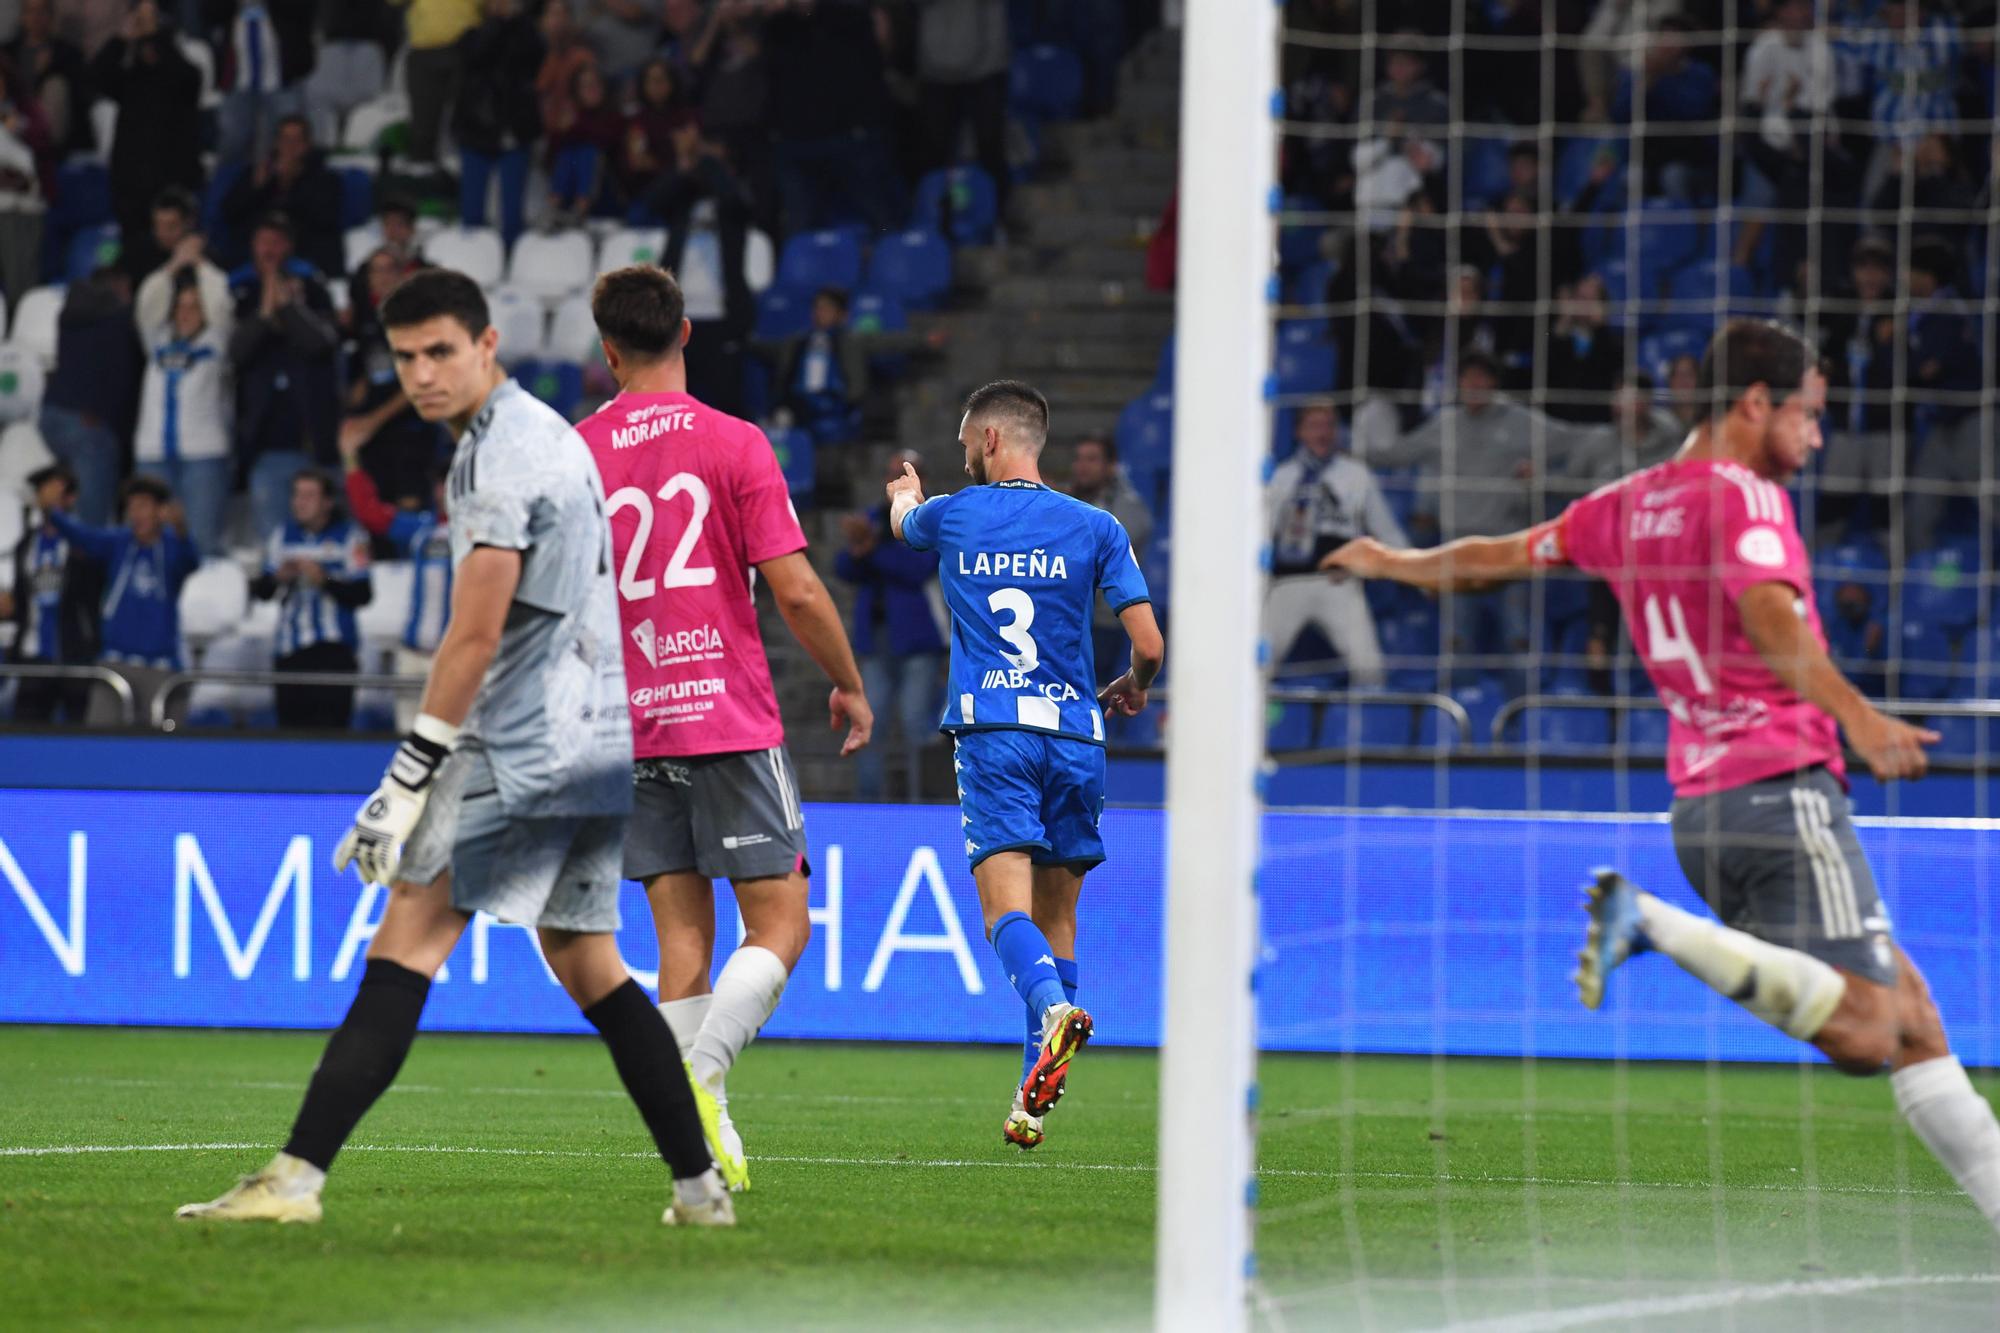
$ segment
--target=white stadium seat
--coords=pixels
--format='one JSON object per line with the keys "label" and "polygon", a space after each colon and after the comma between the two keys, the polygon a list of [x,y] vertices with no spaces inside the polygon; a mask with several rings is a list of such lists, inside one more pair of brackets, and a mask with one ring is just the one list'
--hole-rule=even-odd
{"label": "white stadium seat", "polygon": [[118,110],[117,104],[108,98],[100,98],[91,106],[90,117],[98,155],[108,162],[115,138]]}
{"label": "white stadium seat", "polygon": [[622,227],[604,237],[597,256],[597,268],[599,272],[635,265],[661,263],[665,251],[666,232],[663,228],[641,229]]}
{"label": "white stadium seat", "polygon": [[410,112],[408,100],[400,94],[386,92],[355,107],[349,112],[344,125],[340,146],[349,152],[372,153],[376,151],[376,141],[385,129],[408,120]]}
{"label": "white stadium seat", "polygon": [[231,560],[212,558],[203,563],[184,584],[178,605],[183,633],[193,643],[201,643],[218,638],[237,629],[243,621],[249,605],[248,581],[241,567]]}
{"label": "white stadium seat", "polygon": [[761,230],[753,229],[747,235],[744,266],[746,282],[753,293],[762,292],[770,286],[775,276],[776,262],[776,250],[771,237]]}
{"label": "white stadium seat", "polygon": [[[27,477],[56,461],[33,420],[18,420],[0,431],[0,509],[16,510],[33,500],[27,488]],[[0,551],[11,551],[12,546],[0,545]]]}
{"label": "white stadium seat", "polygon": [[61,308],[66,297],[66,288],[59,284],[32,288],[23,294],[13,314],[11,340],[35,350],[45,367],[52,368],[56,358],[58,342],[58,324]]}
{"label": "white stadium seat", "polygon": [[498,355],[503,364],[511,367],[537,358],[542,350],[545,320],[543,303],[533,295],[508,285],[488,292],[490,318],[499,332]]}
{"label": "white stadium seat", "polygon": [[343,236],[345,266],[350,272],[358,268],[367,257],[382,244],[383,237],[379,220],[372,219],[367,222],[347,230]]}
{"label": "white stadium seat", "polygon": [[460,270],[483,288],[495,287],[501,281],[505,258],[499,232],[489,227],[450,226],[423,241],[424,256],[436,266]]}
{"label": "white stadium seat", "polygon": [[552,318],[544,349],[546,359],[591,366],[601,358],[598,334],[587,295],[579,293],[566,298],[557,308]]}
{"label": "white stadium seat", "polygon": [[551,305],[571,293],[588,288],[592,280],[595,256],[590,237],[584,232],[574,230],[550,234],[526,232],[516,240],[509,268],[509,282],[512,287],[532,295]]}
{"label": "white stadium seat", "polygon": [[41,360],[36,352],[16,342],[0,343],[0,421],[14,422],[32,419],[38,411],[45,385],[45,371]]}
{"label": "white stadium seat", "polygon": [[[257,672],[272,670],[272,641],[268,634],[251,633],[246,626],[237,632],[227,633],[213,640],[200,652],[198,665],[204,670]],[[272,687],[198,682],[187,691],[186,699],[189,716],[214,711],[231,713],[239,723],[245,714],[272,704],[274,697]]]}
{"label": "white stadium seat", "polygon": [[357,625],[364,639],[379,644],[393,646],[400,643],[408,618],[413,588],[414,566],[407,560],[378,561],[371,566],[371,601],[357,612]]}

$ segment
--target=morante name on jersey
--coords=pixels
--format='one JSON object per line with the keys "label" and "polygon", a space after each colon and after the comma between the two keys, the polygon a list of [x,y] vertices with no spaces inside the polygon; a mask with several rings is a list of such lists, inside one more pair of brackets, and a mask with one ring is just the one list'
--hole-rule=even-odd
{"label": "morante name on jersey", "polygon": [[1062,554],[1050,554],[1039,548],[1028,553],[1012,552],[973,552],[968,565],[968,552],[958,551],[958,574],[968,576],[1006,577],[1016,579],[1048,579],[1061,580],[1067,578],[1066,561]]}
{"label": "morante name on jersey", "polygon": [[614,428],[611,433],[611,443],[614,450],[624,449],[643,443],[667,432],[691,428],[694,423],[694,412],[685,409],[671,410],[624,428]]}

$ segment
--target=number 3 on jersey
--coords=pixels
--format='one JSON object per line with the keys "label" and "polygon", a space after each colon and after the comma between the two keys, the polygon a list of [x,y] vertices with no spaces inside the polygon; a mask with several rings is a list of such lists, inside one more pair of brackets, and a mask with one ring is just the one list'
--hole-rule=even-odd
{"label": "number 3 on jersey", "polygon": [[1643,606],[1648,643],[1645,652],[1648,661],[1660,664],[1680,663],[1689,671],[1698,694],[1709,695],[1714,693],[1714,685],[1689,631],[1685,613],[1678,597],[1666,597],[1666,613],[1662,615],[1661,598],[1650,595]]}
{"label": "number 3 on jersey", "polygon": [[[689,567],[688,560],[692,557],[711,506],[711,495],[705,483],[694,474],[683,472],[672,475],[657,493],[657,499],[665,505],[684,492],[692,503],[692,513],[687,526],[658,579],[658,585],[665,588],[711,586],[716,580],[716,570],[711,567]],[[656,579],[639,575],[639,566],[649,548],[655,514],[653,499],[638,487],[626,486],[607,496],[607,514],[614,517],[621,509],[632,508],[638,513],[637,526],[625,555],[618,582],[620,596],[627,601],[639,601],[655,595]]]}
{"label": "number 3 on jersey", "polygon": [[998,589],[988,597],[988,608],[996,613],[1007,612],[1015,617],[1010,624],[994,626],[996,634],[1016,649],[1014,653],[1003,655],[1016,671],[1029,674],[1039,666],[1039,648],[1029,631],[1035,617],[1035,608],[1031,596],[1020,587]]}

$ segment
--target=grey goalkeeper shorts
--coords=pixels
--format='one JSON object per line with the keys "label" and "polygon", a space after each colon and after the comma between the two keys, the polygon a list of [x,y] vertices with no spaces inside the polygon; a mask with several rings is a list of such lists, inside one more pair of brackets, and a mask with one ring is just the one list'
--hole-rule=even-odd
{"label": "grey goalkeeper shorts", "polygon": [[1688,880],[1724,924],[1769,942],[1806,953],[1844,971],[1887,986],[1894,986],[1898,972],[1891,946],[1891,922],[1855,830],[1845,789],[1822,765],[1709,795],[1675,800],[1670,823],[1677,857]]}
{"label": "grey goalkeeper shorts", "polygon": [[765,750],[680,758],[646,758],[634,764],[634,806],[625,841],[624,874],[643,883],[663,874],[692,871],[708,879],[749,880],[810,873],[795,771],[787,751],[781,746]]}
{"label": "grey goalkeeper shorts", "polygon": [[400,882],[426,885],[448,870],[452,873],[452,905],[467,913],[484,911],[504,922],[584,933],[607,933],[619,930],[620,861],[626,826],[625,816],[514,817],[504,812],[483,751],[459,749],[447,759],[434,782],[422,816],[407,843],[397,877]]}

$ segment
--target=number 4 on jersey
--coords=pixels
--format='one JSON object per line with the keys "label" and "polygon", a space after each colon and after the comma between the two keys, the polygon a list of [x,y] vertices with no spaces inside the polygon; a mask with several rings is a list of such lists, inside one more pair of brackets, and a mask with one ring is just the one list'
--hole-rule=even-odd
{"label": "number 4 on jersey", "polygon": [[1690,633],[1683,608],[1678,597],[1666,597],[1666,614],[1662,615],[1661,600],[1657,595],[1646,598],[1644,614],[1648,643],[1644,653],[1649,661],[1661,664],[1679,663],[1687,668],[1700,695],[1714,694],[1714,686]]}
{"label": "number 4 on jersey", "polygon": [[[690,520],[657,583],[665,588],[710,586],[717,580],[714,567],[688,567],[712,503],[707,485],[696,475],[684,472],[672,475],[656,494],[663,504],[686,492],[693,506]],[[652,597],[657,589],[654,577],[639,577],[638,566],[649,547],[655,512],[652,500],[639,487],[626,486],[608,496],[608,513],[615,516],[621,509],[630,507],[638,513],[638,526],[625,555],[618,582],[620,596],[627,601],[637,601]]]}

